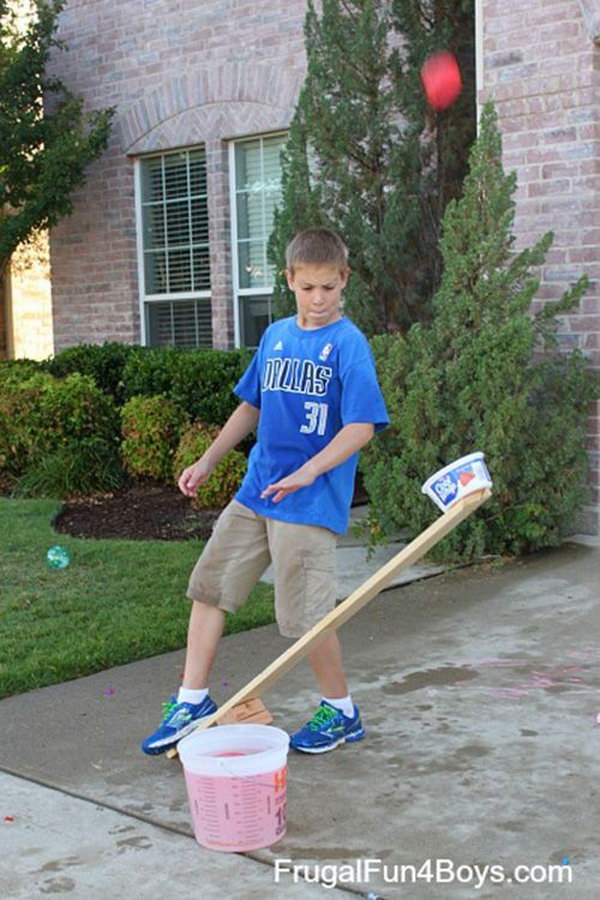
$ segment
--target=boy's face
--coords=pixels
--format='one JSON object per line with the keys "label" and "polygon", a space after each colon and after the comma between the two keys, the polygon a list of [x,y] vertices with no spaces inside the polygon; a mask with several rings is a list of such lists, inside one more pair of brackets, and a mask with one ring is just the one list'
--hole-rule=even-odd
{"label": "boy's face", "polygon": [[342,317],[341,306],[341,295],[348,279],[349,270],[340,270],[333,265],[303,263],[296,266],[291,272],[286,270],[288,285],[295,295],[297,304],[297,322],[300,327],[306,329],[317,329],[336,321]]}

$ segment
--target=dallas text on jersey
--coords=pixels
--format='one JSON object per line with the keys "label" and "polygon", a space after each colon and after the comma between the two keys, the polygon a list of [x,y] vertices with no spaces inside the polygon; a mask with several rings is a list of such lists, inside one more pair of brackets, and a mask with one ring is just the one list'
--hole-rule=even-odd
{"label": "dallas text on jersey", "polygon": [[280,358],[276,357],[266,360],[262,387],[263,391],[283,391],[318,396],[324,396],[327,392],[328,385],[334,372],[331,367],[317,364],[311,360],[287,357]]}

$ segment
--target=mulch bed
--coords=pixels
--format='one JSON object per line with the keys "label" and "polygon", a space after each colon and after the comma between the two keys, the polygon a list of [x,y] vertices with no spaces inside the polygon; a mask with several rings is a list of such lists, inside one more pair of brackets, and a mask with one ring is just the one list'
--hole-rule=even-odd
{"label": "mulch bed", "polygon": [[214,522],[219,514],[219,509],[197,511],[191,508],[191,500],[183,495],[177,488],[156,484],[145,484],[132,486],[111,494],[67,501],[53,523],[58,532],[86,538],[117,538],[139,540],[188,540],[192,538],[208,539]]}
{"label": "mulch bed", "polygon": [[[142,482],[110,494],[67,500],[53,522],[56,531],[76,537],[143,540],[171,540],[208,539],[221,509],[193,510],[190,498],[185,497],[176,486],[171,487],[158,483]],[[368,498],[358,477],[353,504],[364,503]]]}

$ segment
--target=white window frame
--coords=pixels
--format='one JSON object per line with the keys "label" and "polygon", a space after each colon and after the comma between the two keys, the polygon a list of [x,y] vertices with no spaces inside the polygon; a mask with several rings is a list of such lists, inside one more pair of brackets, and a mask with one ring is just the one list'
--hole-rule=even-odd
{"label": "white window frame", "polygon": [[143,346],[148,346],[149,337],[148,333],[146,311],[147,305],[152,303],[204,299],[210,300],[212,296],[212,290],[150,294],[146,293],[145,265],[143,235],[142,175],[142,162],[151,158],[158,158],[179,153],[192,151],[205,148],[203,144],[189,146],[145,154],[134,159],[135,212],[136,222],[136,241],[139,295],[140,341]]}
{"label": "white window frame", "polygon": [[228,151],[229,173],[230,214],[231,228],[231,259],[233,282],[234,314],[234,344],[237,349],[241,346],[240,298],[244,297],[272,295],[273,291],[272,287],[240,288],[239,279],[237,201],[236,167],[235,152],[236,145],[274,137],[287,137],[288,130],[256,134],[237,139],[230,140]]}

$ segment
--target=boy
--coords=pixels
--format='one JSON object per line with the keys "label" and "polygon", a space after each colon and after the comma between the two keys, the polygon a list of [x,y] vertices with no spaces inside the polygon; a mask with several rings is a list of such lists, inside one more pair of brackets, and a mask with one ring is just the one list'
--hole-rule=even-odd
{"label": "boy", "polygon": [[[281,634],[294,639],[303,635],[336,605],[335,558],[336,535],[347,530],[359,450],[388,420],[368,341],[342,313],[342,291],[348,279],[347,249],[339,237],[328,229],[316,228],[298,233],[286,250],[286,276],[297,303],[297,315],[273,323],[264,334],[251,364],[234,389],[241,402],[206,453],[180,475],[179,488],[190,497],[207,480],[222,456],[257,427],[257,441],[250,453],[248,471],[236,496],[223,512],[190,578],[187,595],[192,601],[183,683],[157,730],[144,741],[141,748],[149,755],[164,752],[193,729],[199,719],[217,710],[208,693],[207,683],[222,632],[226,612],[239,608],[272,559],[275,576],[275,613]],[[323,700],[308,724],[290,736],[290,746],[302,752],[321,753],[364,737],[359,711],[348,693],[338,636],[334,631],[308,655]]]}

